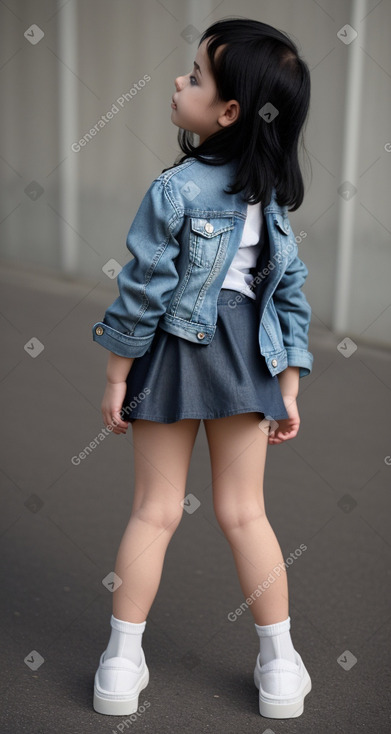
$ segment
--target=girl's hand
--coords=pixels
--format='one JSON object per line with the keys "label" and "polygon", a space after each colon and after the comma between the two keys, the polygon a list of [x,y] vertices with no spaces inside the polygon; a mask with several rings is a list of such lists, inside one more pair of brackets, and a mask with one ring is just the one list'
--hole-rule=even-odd
{"label": "girl's hand", "polygon": [[282,396],[289,418],[278,420],[278,426],[275,430],[270,432],[268,442],[271,445],[279,444],[296,436],[298,432],[300,424],[300,419],[297,405],[296,398],[291,396],[285,395],[287,396]]}
{"label": "girl's hand", "polygon": [[102,414],[105,426],[111,425],[115,427],[112,432],[118,435],[127,433],[126,432],[130,423],[122,420],[120,412],[122,408],[123,401],[126,393],[127,385],[126,381],[122,382],[109,382],[108,380],[101,405]]}

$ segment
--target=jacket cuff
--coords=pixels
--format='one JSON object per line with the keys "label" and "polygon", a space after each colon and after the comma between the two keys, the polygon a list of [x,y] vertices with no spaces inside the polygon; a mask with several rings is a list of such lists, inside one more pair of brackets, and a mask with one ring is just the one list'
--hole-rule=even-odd
{"label": "jacket cuff", "polygon": [[124,334],[111,327],[105,323],[100,321],[95,323],[92,329],[93,340],[99,344],[117,355],[129,358],[141,357],[148,349],[152,342],[154,337],[154,333],[145,337],[137,337]]}
{"label": "jacket cuff", "polygon": [[295,347],[285,347],[287,355],[288,366],[295,366],[299,367],[299,378],[309,375],[311,373],[313,364],[313,355],[309,351]]}

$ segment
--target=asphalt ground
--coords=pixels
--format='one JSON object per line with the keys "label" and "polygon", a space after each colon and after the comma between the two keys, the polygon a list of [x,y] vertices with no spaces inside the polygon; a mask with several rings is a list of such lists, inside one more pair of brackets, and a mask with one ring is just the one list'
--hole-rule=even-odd
{"label": "asphalt ground", "polygon": [[241,732],[312,734],[390,731],[390,529],[391,444],[390,425],[391,351],[352,337],[357,347],[347,358],[347,342],[327,330],[314,313],[310,331],[310,349],[314,355],[314,372],[300,381],[299,405],[302,424],[297,438],[282,445],[269,447],[265,475],[265,507],[286,559],[303,543],[308,547],[288,568],[292,640],[312,677],[312,690],[305,700],[304,714],[296,719],[276,720],[260,717],[252,674],[259,646],[250,609],[232,619],[243,600],[230,549],[216,522],[212,507],[209,457],[204,427],[201,423],[189,470],[187,490],[202,502],[196,512],[186,513],[167,551],[161,585],[147,622],[143,643],[151,680],[140,696],[137,718],[99,716],[92,708],[93,677],[110,632],[111,594],[102,581],[113,569],[117,549],[130,512],[132,496],[132,434],[108,437],[77,466],[71,461],[102,429],[100,410],[107,352],[92,342],[91,327],[117,295],[115,284],[65,280],[47,272],[35,273],[4,265],[0,272],[3,351],[0,379],[2,423],[0,550],[1,554],[1,600],[0,733],[59,734],[136,732],[237,734]]}

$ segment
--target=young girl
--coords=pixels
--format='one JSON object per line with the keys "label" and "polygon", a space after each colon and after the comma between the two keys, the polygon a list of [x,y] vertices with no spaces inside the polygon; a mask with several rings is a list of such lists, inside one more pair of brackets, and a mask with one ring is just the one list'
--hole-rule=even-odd
{"label": "young girl", "polygon": [[[262,485],[268,444],[275,445],[297,436],[300,420],[296,401],[300,378],[311,372],[313,358],[306,343],[311,311],[301,287],[309,271],[297,255],[297,245],[287,215],[303,202],[303,182],[298,162],[298,139],[309,109],[310,72],[289,37],[269,25],[243,18],[216,22],[201,37],[192,72],[176,78],[170,117],[178,128],[183,158],[153,181],[130,228],[126,244],[133,257],[118,274],[119,296],[93,328],[93,338],[109,351],[107,383],[101,407],[104,421],[118,435],[125,433],[131,421],[133,430],[135,486],[131,516],[121,542],[115,567],[119,585],[114,592],[110,637],[95,674],[93,707],[101,714],[127,715],[137,711],[139,693],[148,685],[149,675],[141,643],[147,617],[158,589],[167,546],[182,517],[188,469],[200,421],[204,420],[211,460],[214,507],[217,519],[231,547],[244,596],[253,600],[250,606],[260,643],[254,673],[261,715],[272,718],[290,718],[302,715],[305,695],[311,690],[311,679],[291,640],[286,571],[273,575],[274,567],[285,568],[280,546],[265,513]],[[199,145],[193,145],[193,134],[199,135]]]}

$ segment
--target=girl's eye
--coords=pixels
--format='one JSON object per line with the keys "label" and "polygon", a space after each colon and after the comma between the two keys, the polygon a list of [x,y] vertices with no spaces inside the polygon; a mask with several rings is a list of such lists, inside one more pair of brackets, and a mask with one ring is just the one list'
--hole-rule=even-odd
{"label": "girl's eye", "polygon": [[190,76],[190,81],[191,85],[197,85],[197,80],[195,76]]}

